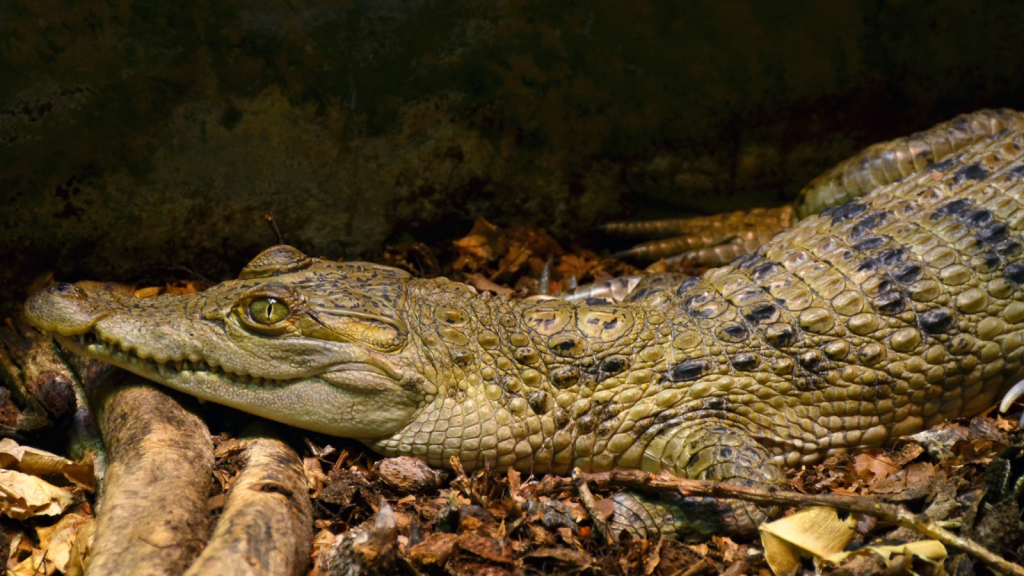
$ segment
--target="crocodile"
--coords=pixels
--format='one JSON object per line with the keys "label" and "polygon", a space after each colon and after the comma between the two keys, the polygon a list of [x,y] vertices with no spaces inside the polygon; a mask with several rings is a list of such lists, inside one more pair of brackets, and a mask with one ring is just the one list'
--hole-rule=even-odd
{"label": "crocodile", "polygon": [[[921,164],[866,194],[802,219],[752,253],[695,278],[658,274],[643,279],[620,303],[596,297],[574,302],[553,298],[509,299],[445,279],[422,279],[388,266],[312,258],[289,246],[262,251],[236,278],[195,294],[136,299],[88,285],[56,284],[33,295],[24,307],[28,319],[71,351],[100,359],[175,389],[304,429],[360,440],[382,455],[411,455],[443,468],[456,456],[467,470],[489,465],[535,473],[632,469],[763,486],[784,485],[783,467],[814,463],[830,455],[877,446],[951,418],[979,414],[1021,379],[1024,343],[1024,129],[1008,128],[961,146],[940,162],[929,149],[911,151]],[[659,501],[632,492],[614,496],[613,525],[642,536],[749,532],[773,512],[737,502],[681,497]],[[987,113],[1019,118],[1018,112]]]}

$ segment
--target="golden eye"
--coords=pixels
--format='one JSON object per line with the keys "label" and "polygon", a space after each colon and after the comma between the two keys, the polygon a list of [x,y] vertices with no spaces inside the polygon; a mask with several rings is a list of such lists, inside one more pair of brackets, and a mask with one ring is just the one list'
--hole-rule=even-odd
{"label": "golden eye", "polygon": [[251,301],[248,307],[248,313],[250,318],[256,323],[266,325],[272,325],[282,321],[288,317],[290,313],[288,306],[282,301],[278,299],[269,297],[260,297]]}

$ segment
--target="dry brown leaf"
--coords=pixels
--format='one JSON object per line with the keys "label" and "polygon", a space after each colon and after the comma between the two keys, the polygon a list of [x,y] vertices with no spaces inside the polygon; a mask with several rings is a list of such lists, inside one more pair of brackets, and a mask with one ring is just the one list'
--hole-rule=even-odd
{"label": "dry brown leaf", "polygon": [[1012,419],[1004,418],[1001,414],[996,414],[996,425],[999,430],[1006,432],[1016,429],[1018,426],[1018,422],[1016,419]]}
{"label": "dry brown leaf", "polygon": [[478,290],[490,292],[500,295],[513,295],[515,291],[506,287],[495,283],[479,273],[466,273],[465,278],[468,283]]}
{"label": "dry brown leaf", "polygon": [[21,446],[10,438],[0,439],[0,468],[12,468],[24,473],[38,476],[53,475],[62,475],[70,481],[86,489],[93,489],[95,479],[91,463],[79,463],[36,448]]}
{"label": "dry brown leaf", "polygon": [[178,295],[185,295],[194,294],[203,290],[210,285],[209,284],[192,281],[184,281],[180,282],[167,284],[164,289],[164,293]]}
{"label": "dry brown leaf", "polygon": [[498,270],[493,277],[496,277],[505,274],[510,274],[516,272],[529,258],[533,252],[526,246],[517,243],[512,245],[502,257],[499,263]]}
{"label": "dry brown leaf", "polygon": [[12,470],[0,470],[0,512],[18,520],[23,520],[40,515],[46,515],[53,516],[61,513],[76,500],[75,496],[67,490],[55,486],[35,476]]}
{"label": "dry brown leaf", "polygon": [[760,532],[766,560],[776,575],[793,574],[801,567],[800,557],[809,555],[817,561],[842,551],[853,538],[854,532],[849,523],[839,520],[836,509],[825,507],[811,507],[791,515],[761,526]]}
{"label": "dry brown leaf", "polygon": [[884,452],[876,451],[870,451],[857,454],[854,458],[854,469],[861,478],[878,480],[883,479],[899,470],[899,468],[893,462]]}
{"label": "dry brown leaf", "polygon": [[479,268],[482,264],[493,260],[505,251],[501,238],[499,228],[482,218],[477,218],[472,229],[468,235],[453,241],[453,246],[459,255],[453,264],[453,268],[458,270]]}

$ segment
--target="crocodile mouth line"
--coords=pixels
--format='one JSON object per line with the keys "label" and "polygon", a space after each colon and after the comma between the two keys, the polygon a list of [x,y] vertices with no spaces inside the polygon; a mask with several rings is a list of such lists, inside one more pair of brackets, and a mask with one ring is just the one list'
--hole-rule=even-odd
{"label": "crocodile mouth line", "polygon": [[231,371],[203,360],[193,361],[188,359],[172,360],[161,362],[151,358],[143,358],[135,352],[112,341],[104,339],[93,331],[82,334],[64,337],[92,356],[146,376],[150,376],[167,381],[180,376],[210,375],[237,384],[256,387],[273,388],[283,387],[298,380],[269,378]]}

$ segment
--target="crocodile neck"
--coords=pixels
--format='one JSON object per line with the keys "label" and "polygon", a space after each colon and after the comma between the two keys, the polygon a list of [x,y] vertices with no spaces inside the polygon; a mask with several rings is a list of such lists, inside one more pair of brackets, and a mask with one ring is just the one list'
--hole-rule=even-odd
{"label": "crocodile neck", "polygon": [[[643,451],[638,441],[646,422],[631,421],[630,409],[639,405],[668,407],[679,403],[685,394],[672,386],[670,368],[682,353],[672,348],[674,330],[658,306],[636,304],[571,303],[556,299],[511,300],[488,294],[478,294],[465,286],[445,280],[411,281],[404,316],[414,335],[415,357],[426,380],[432,383],[423,405],[407,426],[389,438],[368,443],[383,454],[412,454],[439,466],[449,466],[451,457],[456,455],[468,469],[489,464],[502,468],[514,467],[521,470],[565,472],[575,466],[592,470],[637,464]],[[685,345],[699,344],[700,338],[692,334]],[[637,447],[629,455],[627,445]]]}

